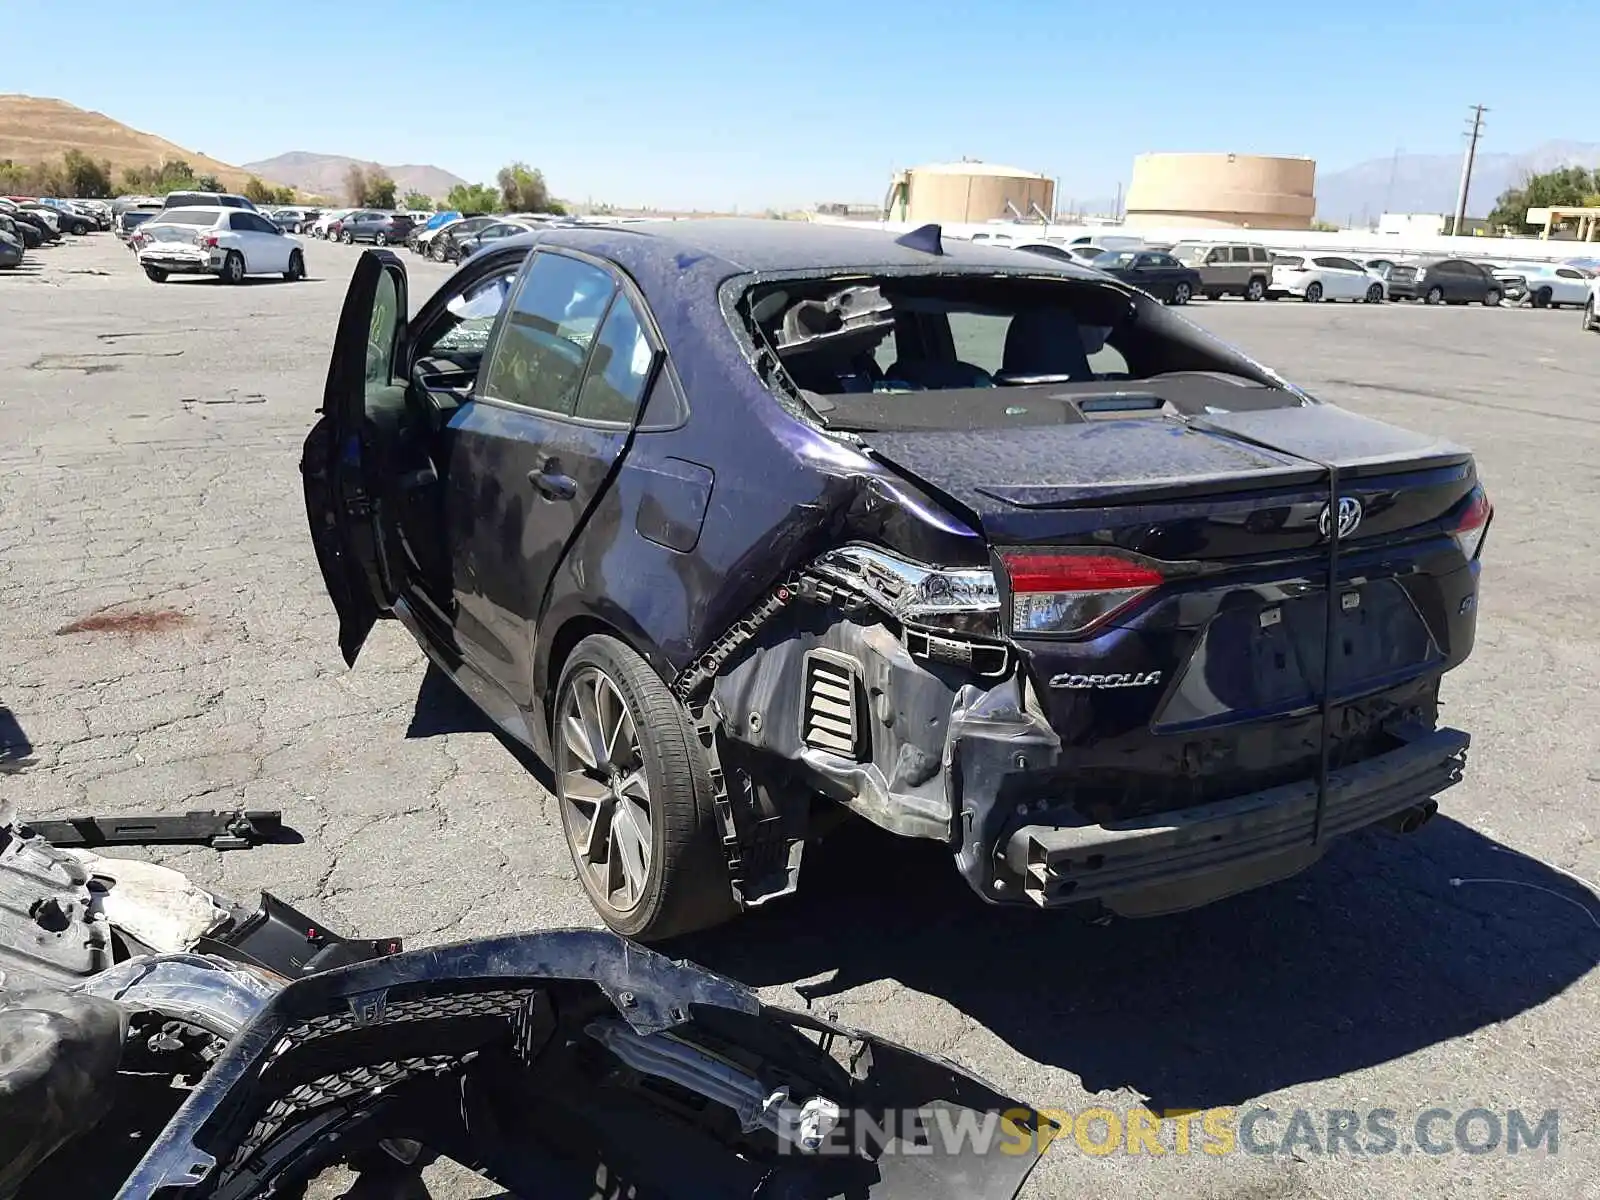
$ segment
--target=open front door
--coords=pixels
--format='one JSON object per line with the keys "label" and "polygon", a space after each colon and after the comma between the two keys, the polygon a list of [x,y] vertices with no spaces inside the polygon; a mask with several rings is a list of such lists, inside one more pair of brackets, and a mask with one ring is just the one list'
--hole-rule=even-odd
{"label": "open front door", "polygon": [[385,466],[404,410],[404,352],[407,324],[407,281],[404,265],[393,253],[382,250],[364,251],[355,269],[340,316],[319,419],[304,444],[301,467],[312,539],[328,593],[339,617],[339,645],[346,663],[352,665],[376,620],[389,614],[401,581],[392,577],[385,541],[388,535],[384,500],[390,485]]}

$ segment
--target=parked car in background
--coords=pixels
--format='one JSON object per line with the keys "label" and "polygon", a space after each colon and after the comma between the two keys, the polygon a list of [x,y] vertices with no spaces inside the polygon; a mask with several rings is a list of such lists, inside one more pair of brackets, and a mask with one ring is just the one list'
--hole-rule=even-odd
{"label": "parked car in background", "polygon": [[[558,225],[484,249],[414,308],[400,257],[371,249],[355,264],[301,468],[311,537],[351,665],[379,619],[395,617],[476,704],[550,766],[556,807],[578,880],[608,926],[646,942],[713,924],[802,886],[816,819],[831,806],[943,850],[974,893],[990,903],[1052,909],[1092,901],[1126,917],[1188,909],[1307,869],[1333,839],[1366,828],[1417,829],[1464,771],[1469,735],[1439,723],[1439,682],[1471,654],[1489,504],[1469,450],[1316,401],[1118,277],[1004,247],[785,222],[705,220],[626,227]],[[1122,370],[1110,381],[1090,362],[1089,331]]]}
{"label": "parked car in background", "polygon": [[359,210],[350,208],[325,210],[312,221],[308,231],[314,237],[325,239],[330,236],[329,230],[344,217]]}
{"label": "parked car in background", "polygon": [[507,238],[534,232],[539,226],[520,220],[507,219],[495,222],[455,240],[456,261],[464,261],[479,250]]}
{"label": "parked car in background", "polygon": [[123,211],[117,219],[116,234],[124,243],[131,243],[137,230],[146,222],[158,216],[162,210],[143,208],[131,208]]}
{"label": "parked car in background", "polygon": [[100,223],[98,217],[67,201],[51,198],[42,198],[37,202],[40,206],[49,210],[56,215],[58,226],[63,232],[78,236],[82,236],[100,229]]}
{"label": "parked car in background", "polygon": [[1072,259],[1082,265],[1090,265],[1097,258],[1108,252],[1109,248],[1093,243],[1068,245],[1067,250]]}
{"label": "parked car in background", "polygon": [[1140,249],[1107,251],[1092,261],[1092,266],[1145,291],[1168,304],[1184,305],[1200,291],[1201,281],[1198,271],[1182,264],[1169,253]]}
{"label": "parked car in background", "polygon": [[1390,273],[1387,290],[1391,299],[1420,300],[1430,305],[1476,303],[1492,306],[1499,305],[1504,296],[1504,288],[1491,272],[1474,262],[1456,257],[1395,264]]}
{"label": "parked car in background", "polygon": [[414,251],[418,249],[419,240],[442,226],[462,218],[463,214],[454,210],[446,210],[432,213],[423,221],[415,226],[407,238],[407,247]]}
{"label": "parked car in background", "polygon": [[255,204],[242,195],[226,193],[194,191],[175,191],[167,193],[163,201],[163,208],[169,208],[204,206],[240,208],[250,211],[258,211]]}
{"label": "parked car in background", "polygon": [[498,216],[484,215],[465,218],[443,226],[432,235],[428,243],[428,256],[436,261],[455,262],[460,261],[460,241],[504,219]]}
{"label": "parked car in background", "polygon": [[290,281],[306,277],[303,245],[258,213],[220,206],[167,209],[139,230],[138,261],[153,282],[165,282],[171,274],[211,274],[226,283],[240,284],[247,275],[278,274]]}
{"label": "parked car in background", "polygon": [[309,208],[288,207],[274,210],[268,217],[280,228],[289,233],[300,234],[307,231],[320,214],[320,210]]}
{"label": "parked car in background", "polygon": [[1059,244],[1042,242],[1022,242],[1012,245],[1013,249],[1039,255],[1059,261],[1074,262],[1080,261],[1072,255],[1069,250]]}
{"label": "parked car in background", "polygon": [[1589,296],[1592,273],[1575,266],[1545,263],[1516,264],[1516,270],[1523,276],[1527,302],[1537,308],[1583,307]]}
{"label": "parked car in background", "polygon": [[18,222],[27,224],[35,230],[42,243],[56,242],[61,240],[62,235],[52,211],[47,209],[41,210],[30,205],[0,199],[0,212],[4,212]]}
{"label": "parked car in background", "polygon": [[414,222],[410,217],[400,213],[371,210],[361,210],[341,218],[338,224],[338,236],[340,241],[346,244],[369,242],[381,246],[389,244],[404,244],[409,233],[414,227]]}
{"label": "parked car in background", "polygon": [[35,201],[23,201],[19,203],[20,210],[45,224],[52,240],[59,240],[63,233],[61,214],[51,207]]}
{"label": "parked car in background", "polygon": [[1495,262],[1481,261],[1476,264],[1491,275],[1500,285],[1503,302],[1519,303],[1527,298],[1526,275],[1522,267]]}
{"label": "parked car in background", "polygon": [[1306,253],[1273,255],[1268,293],[1271,297],[1294,296],[1311,303],[1342,300],[1375,303],[1383,302],[1387,293],[1384,279],[1355,260],[1341,255]]}
{"label": "parked car in background", "polygon": [[16,231],[16,227],[9,217],[0,217],[0,269],[8,269],[18,266],[23,260],[25,248],[21,236]]}
{"label": "parked car in background", "polygon": [[24,249],[34,249],[40,247],[46,239],[39,226],[24,216],[14,205],[7,207],[9,202],[0,201],[0,218],[17,238]]}
{"label": "parked car in background", "polygon": [[1175,243],[1171,251],[1172,256],[1184,265],[1194,268],[1200,275],[1199,293],[1211,300],[1229,294],[1251,301],[1258,301],[1266,297],[1272,274],[1272,256],[1264,246],[1228,241],[1194,240]]}

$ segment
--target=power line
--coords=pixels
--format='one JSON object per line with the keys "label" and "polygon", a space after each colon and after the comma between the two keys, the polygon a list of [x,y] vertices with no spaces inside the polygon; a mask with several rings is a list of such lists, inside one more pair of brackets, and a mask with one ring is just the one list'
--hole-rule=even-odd
{"label": "power line", "polygon": [[1457,236],[1461,236],[1464,232],[1468,194],[1477,145],[1482,132],[1483,116],[1489,110],[1481,104],[1472,106],[1472,117],[1470,122],[1469,139],[1464,158],[1456,211],[1452,232]]}

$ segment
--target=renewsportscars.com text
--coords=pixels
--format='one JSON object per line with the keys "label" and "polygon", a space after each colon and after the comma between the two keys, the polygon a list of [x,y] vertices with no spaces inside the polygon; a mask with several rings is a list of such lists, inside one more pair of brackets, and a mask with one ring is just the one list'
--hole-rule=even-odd
{"label": "renewsportscars.com text", "polygon": [[966,1153],[1019,1155],[1043,1151],[1053,1145],[1088,1155],[1327,1156],[1558,1154],[1560,1111],[1496,1110],[1476,1105],[1459,1109],[1435,1107],[1406,1114],[1390,1108],[1310,1110],[1266,1107],[1155,1111],[1138,1107],[1122,1110],[1098,1106],[1080,1110],[1040,1109],[1036,1115],[1020,1109],[1000,1114],[936,1108],[874,1113],[847,1110],[819,1142],[796,1124],[780,1125],[780,1140],[792,1153],[957,1155]]}

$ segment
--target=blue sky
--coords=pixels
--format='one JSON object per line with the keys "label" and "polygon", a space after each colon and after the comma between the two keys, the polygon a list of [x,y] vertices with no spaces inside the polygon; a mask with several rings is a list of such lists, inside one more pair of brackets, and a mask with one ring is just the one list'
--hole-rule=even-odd
{"label": "blue sky", "polygon": [[[983,4],[742,0],[537,0],[380,0],[375,4],[156,5],[78,0],[64,21],[51,0],[0,0],[0,28],[24,37],[3,47],[0,89],[63,98],[230,163],[299,150],[438,165],[475,181],[516,157],[543,168],[557,195],[629,205],[791,207],[827,200],[880,200],[892,168],[970,156],[1059,176],[1061,199],[1112,196],[1139,151],[1203,150],[1310,155],[1327,171],[1394,151],[1458,153],[1467,105],[1490,105],[1484,150],[1522,151],[1548,138],[1600,140],[1591,95],[1600,11],[1591,0],[1518,6],[1463,0],[1183,3],[1161,0],[1121,4],[993,0]],[[1536,86],[1565,77],[1570,88]]]}

